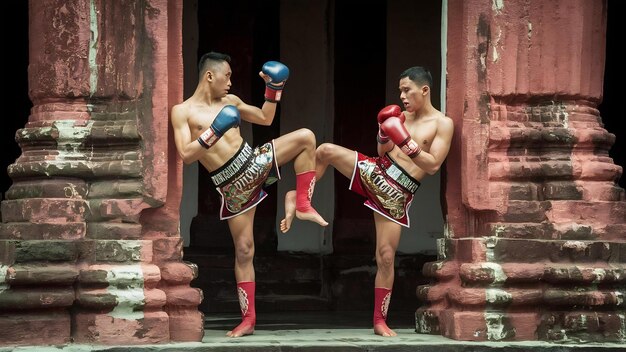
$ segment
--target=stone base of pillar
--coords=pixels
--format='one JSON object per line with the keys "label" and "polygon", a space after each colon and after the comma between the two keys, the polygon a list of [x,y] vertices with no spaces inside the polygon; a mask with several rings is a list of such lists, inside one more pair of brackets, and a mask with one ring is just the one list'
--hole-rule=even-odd
{"label": "stone base of pillar", "polygon": [[51,312],[39,311],[35,313],[24,313],[20,312],[8,313],[3,313],[0,317],[0,346],[7,345],[57,345],[66,344],[70,342],[71,321],[69,312]]}
{"label": "stone base of pillar", "polygon": [[136,313],[128,312],[128,314],[137,314],[137,317],[127,318],[116,317],[111,313],[94,313],[88,312],[76,313],[74,316],[74,323],[73,340],[77,343],[81,343],[111,345],[130,345],[149,344],[166,343],[170,342],[169,319],[167,313],[161,311],[156,312],[140,312]]}
{"label": "stone base of pillar", "polygon": [[169,307],[168,312],[170,324],[170,340],[173,342],[200,342],[204,336],[204,314],[197,310],[197,306],[185,308],[179,307],[175,309]]}
{"label": "stone base of pillar", "polygon": [[538,331],[538,340],[565,342],[577,342],[581,343],[592,342],[622,342],[626,341],[626,311],[622,310],[614,310],[605,312],[575,311],[554,311],[542,314]]}
{"label": "stone base of pillar", "polygon": [[430,308],[419,308],[416,312],[416,332],[421,333],[439,334],[456,340],[475,341],[487,341],[514,340],[521,341],[537,339],[537,326],[539,322],[537,313],[514,313],[499,311],[458,311],[450,309],[439,310]]}

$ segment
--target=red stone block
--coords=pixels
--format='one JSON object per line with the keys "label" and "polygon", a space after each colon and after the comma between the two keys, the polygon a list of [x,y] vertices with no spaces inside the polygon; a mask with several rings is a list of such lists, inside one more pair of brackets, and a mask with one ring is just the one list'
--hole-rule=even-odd
{"label": "red stone block", "polygon": [[167,298],[167,302],[168,306],[198,306],[202,302],[203,298],[203,293],[200,289],[187,286],[179,285],[181,286],[163,286],[159,287],[165,292]]}
{"label": "red stone block", "polygon": [[161,273],[162,279],[166,281],[169,284],[188,284],[197,277],[198,273],[198,269],[197,265],[192,263],[186,262],[169,262],[161,265]]}
{"label": "red stone block", "polygon": [[170,337],[171,341],[183,342],[186,341],[202,341],[204,334],[204,317],[203,313],[194,308],[192,309],[185,307],[168,306],[166,310],[168,314],[170,323]]}
{"label": "red stone block", "polygon": [[53,345],[62,345],[70,342],[70,332],[71,328],[70,319],[70,312],[63,310],[41,310],[34,312],[6,313],[0,315],[0,345],[42,345],[46,346]]}
{"label": "red stone block", "polygon": [[115,316],[111,313],[101,313],[77,312],[73,317],[73,326],[72,337],[76,343],[112,345],[126,345],[153,344],[166,343],[170,342],[169,321],[168,315],[164,312],[156,311],[158,312],[128,312],[128,316]]}
{"label": "red stone block", "polygon": [[536,339],[536,334],[537,314],[532,312],[522,313],[489,312],[479,311],[463,311],[445,310],[440,313],[439,318],[441,326],[442,334],[458,340],[475,341],[530,340]]}
{"label": "red stone block", "polygon": [[3,222],[22,222],[39,223],[60,224],[81,222],[85,221],[84,217],[88,205],[84,200],[76,199],[40,198],[32,198],[28,199],[6,200],[1,203],[2,207],[1,212]]}
{"label": "red stone block", "polygon": [[85,236],[86,228],[86,224],[82,222],[50,223],[11,222],[0,224],[0,239],[40,240],[54,240],[58,239],[71,240],[81,239]]}
{"label": "red stone block", "polygon": [[81,179],[61,178],[57,179],[18,180],[15,180],[9,189],[5,194],[6,199],[35,198],[58,198],[85,199],[87,194],[87,182]]}
{"label": "red stone block", "polygon": [[6,282],[10,285],[68,285],[72,285],[78,277],[78,269],[74,264],[66,263],[62,263],[58,264],[54,263],[47,264],[39,263],[30,263],[26,264],[16,264],[8,268]]}

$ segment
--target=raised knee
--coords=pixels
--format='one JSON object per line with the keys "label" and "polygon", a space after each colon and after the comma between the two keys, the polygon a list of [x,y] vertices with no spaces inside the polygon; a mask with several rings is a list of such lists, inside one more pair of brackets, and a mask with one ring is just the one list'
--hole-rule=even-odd
{"label": "raised knee", "polygon": [[315,135],[310,129],[306,128],[302,128],[298,130],[298,134],[299,134],[301,140],[308,146],[312,145],[314,147],[316,144],[316,139]]}
{"label": "raised knee", "polygon": [[324,161],[328,160],[329,158],[333,153],[334,145],[330,143],[322,143],[316,150],[316,157],[321,160]]}

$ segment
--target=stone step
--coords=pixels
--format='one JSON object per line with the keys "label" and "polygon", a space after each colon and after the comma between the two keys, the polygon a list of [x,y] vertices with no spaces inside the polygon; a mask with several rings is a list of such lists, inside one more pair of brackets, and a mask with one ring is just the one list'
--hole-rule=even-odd
{"label": "stone step", "polygon": [[553,263],[576,263],[580,265],[588,263],[606,262],[610,257],[611,263],[626,263],[626,243],[623,238],[613,241],[569,240],[527,239],[501,238],[493,236],[489,237],[454,239],[447,239],[443,240],[440,256],[444,258],[453,258],[462,262],[480,262],[484,261],[500,263],[535,263],[545,261]]}
{"label": "stone step", "polygon": [[487,232],[492,236],[499,238],[521,239],[548,240],[567,240],[618,241],[626,238],[626,223],[592,223],[573,221],[555,222],[543,222],[539,223],[531,222],[494,222],[486,224]]}

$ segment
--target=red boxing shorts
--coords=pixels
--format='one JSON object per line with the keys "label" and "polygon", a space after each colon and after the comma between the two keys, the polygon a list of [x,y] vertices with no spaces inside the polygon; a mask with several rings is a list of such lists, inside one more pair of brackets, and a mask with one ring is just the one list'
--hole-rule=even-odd
{"label": "red boxing shorts", "polygon": [[368,157],[358,152],[355,152],[356,161],[350,184],[349,189],[367,198],[363,204],[389,219],[399,224],[408,228],[410,224],[408,213],[411,202],[414,194],[420,186],[420,182],[416,180],[411,176],[386,154],[382,157]]}
{"label": "red boxing shorts", "polygon": [[221,197],[220,219],[224,220],[240,214],[252,208],[262,201],[267,195],[265,188],[280,179],[280,174],[274,152],[274,145],[273,140],[253,149],[244,141],[237,153],[222,166],[209,174]]}

